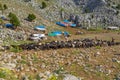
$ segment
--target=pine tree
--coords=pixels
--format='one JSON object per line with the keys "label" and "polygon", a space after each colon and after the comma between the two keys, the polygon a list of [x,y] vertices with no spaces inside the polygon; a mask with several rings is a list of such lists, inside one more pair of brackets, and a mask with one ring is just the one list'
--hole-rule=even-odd
{"label": "pine tree", "polygon": [[17,28],[17,26],[20,26],[20,22],[18,18],[15,14],[11,13],[10,12],[8,16],[10,19],[10,24],[11,22],[14,26],[14,28]]}

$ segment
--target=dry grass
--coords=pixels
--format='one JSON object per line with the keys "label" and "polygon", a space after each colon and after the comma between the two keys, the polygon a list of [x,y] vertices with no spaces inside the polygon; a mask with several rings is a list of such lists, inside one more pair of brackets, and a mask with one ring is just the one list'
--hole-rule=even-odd
{"label": "dry grass", "polygon": [[[53,72],[51,71],[57,70],[51,66],[56,63],[54,63],[55,59],[55,56],[57,56],[56,59],[62,57],[63,55],[67,57],[63,59],[63,63],[60,59],[60,62],[58,64],[63,67],[64,67],[64,70],[71,74],[72,74],[79,77],[83,77],[84,79],[85,80],[112,80],[115,76],[120,70],[120,64],[116,62],[112,62],[112,58],[118,57],[117,58],[119,61],[120,59],[120,58],[113,54],[119,54],[120,52],[120,46],[113,46],[111,47],[102,47],[96,48],[98,47],[86,48],[81,48],[73,49],[75,48],[66,49],[50,50],[40,51],[42,50],[37,51],[33,50],[29,51],[24,51],[18,54],[25,55],[26,55],[26,58],[28,54],[30,55],[34,55],[34,53],[37,53],[37,58],[40,59],[36,61],[38,62],[34,62],[34,65],[36,65],[44,63],[51,68],[48,68],[42,69],[38,67],[38,72],[43,72],[47,70]],[[85,33],[87,34],[76,36],[77,35],[73,35],[70,39],[77,38],[94,38],[96,35],[99,39],[110,40],[111,40],[111,37],[113,37],[118,41],[120,41],[120,35],[117,34],[117,32],[99,33],[95,34],[90,32]],[[113,71],[108,75],[105,74],[107,73],[100,72],[96,72],[95,67],[98,65],[102,65],[104,69]],[[71,62],[73,61],[75,57],[79,57],[77,56],[82,57],[79,62],[81,62],[80,66],[79,64],[78,66],[77,62]],[[67,61],[70,61],[71,63],[71,65],[66,65]],[[100,53],[99,55],[95,57],[95,55],[97,52],[101,52]],[[86,59],[85,56],[88,56],[89,54],[89,60]],[[36,73],[34,72],[32,72],[33,73],[29,75],[32,75]],[[85,65],[87,68],[87,70],[85,70]],[[26,72],[24,72],[28,74],[31,72]],[[56,54],[54,55],[52,54],[56,52]],[[114,66],[116,66],[115,68],[111,68]],[[46,60],[48,61],[44,60],[44,59],[48,59]],[[70,55],[69,56],[69,57],[66,56]],[[42,58],[44,58],[43,61]],[[21,73],[20,71],[19,75]]]}

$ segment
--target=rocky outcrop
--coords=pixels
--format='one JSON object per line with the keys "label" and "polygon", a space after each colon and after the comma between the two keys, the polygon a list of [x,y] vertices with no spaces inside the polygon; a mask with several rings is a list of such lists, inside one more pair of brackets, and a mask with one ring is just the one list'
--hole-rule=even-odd
{"label": "rocky outcrop", "polygon": [[66,74],[64,79],[62,80],[82,80],[72,75],[68,74]]}
{"label": "rocky outcrop", "polygon": [[85,6],[84,9],[85,11],[86,9],[90,12],[93,12],[98,6],[99,8],[105,6],[105,4],[106,4],[104,0],[89,0]]}
{"label": "rocky outcrop", "polygon": [[[120,23],[119,16],[120,18],[119,14],[119,10],[116,9],[110,6],[108,6],[109,3],[113,3],[112,1],[104,0],[48,0],[44,2],[47,4],[47,7],[43,9],[41,9],[42,3],[41,5],[42,1],[32,0],[19,0],[19,2],[23,3],[28,7],[32,7],[36,13],[40,15],[43,19],[48,20],[53,22],[60,21],[65,19],[69,19],[70,14],[73,14],[74,16],[78,15],[79,16],[79,20],[75,21],[75,23],[79,24],[79,22],[82,26],[87,27],[95,27],[99,26],[103,27],[112,26],[118,26],[119,28]],[[41,23],[44,23],[44,21],[41,21]]]}
{"label": "rocky outcrop", "polygon": [[10,40],[14,41],[19,40],[25,40],[27,37],[24,31],[19,31],[17,32],[13,30],[7,29],[1,29],[0,32],[0,39],[4,41],[9,41]]}

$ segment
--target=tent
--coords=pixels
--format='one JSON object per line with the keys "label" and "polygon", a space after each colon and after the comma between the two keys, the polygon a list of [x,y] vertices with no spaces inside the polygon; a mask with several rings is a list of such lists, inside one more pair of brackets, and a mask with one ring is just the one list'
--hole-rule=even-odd
{"label": "tent", "polygon": [[33,29],[44,31],[46,30],[45,26],[41,25],[39,26],[37,26]]}
{"label": "tent", "polygon": [[64,31],[64,36],[69,36],[69,32]]}
{"label": "tent", "polygon": [[57,36],[62,35],[62,32],[60,31],[54,31],[49,33],[48,32],[48,36]]}
{"label": "tent", "polygon": [[1,16],[0,18],[3,20],[7,20],[5,16]]}
{"label": "tent", "polygon": [[76,27],[76,24],[74,24],[67,20],[63,20],[63,22],[56,22],[57,25],[65,27],[69,26],[73,27]]}
{"label": "tent", "polygon": [[76,27],[76,24],[71,24],[70,26],[72,27]]}
{"label": "tent", "polygon": [[13,28],[13,24],[9,23],[8,23],[4,25],[6,26],[4,27],[9,28]]}
{"label": "tent", "polygon": [[71,21],[65,20],[62,22],[69,23]]}
{"label": "tent", "polygon": [[60,22],[56,22],[57,25],[65,27],[66,25]]}

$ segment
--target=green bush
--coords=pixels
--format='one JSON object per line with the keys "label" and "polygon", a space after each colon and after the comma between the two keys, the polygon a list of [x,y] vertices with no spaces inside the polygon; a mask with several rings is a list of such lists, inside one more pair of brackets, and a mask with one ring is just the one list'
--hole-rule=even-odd
{"label": "green bush", "polygon": [[15,78],[15,77],[11,70],[4,68],[0,68],[0,78],[2,78],[6,80],[17,80],[17,78]]}
{"label": "green bush", "polygon": [[47,80],[58,80],[56,76],[54,75],[53,75]]}
{"label": "green bush", "polygon": [[14,28],[17,28],[17,26],[20,26],[20,22],[18,18],[15,14],[11,13],[10,12],[8,16],[10,19],[10,24],[11,22],[14,26]]}
{"label": "green bush", "polygon": [[100,46],[96,46],[96,49],[100,49],[101,47]]}
{"label": "green bush", "polygon": [[39,77],[39,73],[36,77],[36,80],[41,80],[40,75]]}
{"label": "green bush", "polygon": [[3,13],[6,9],[8,9],[7,5],[5,3],[4,5],[0,3],[0,10],[2,11],[2,15]]}
{"label": "green bush", "polygon": [[22,51],[22,49],[17,46],[13,46],[15,47],[11,47],[10,50],[12,52],[13,52],[17,53]]}
{"label": "green bush", "polygon": [[5,3],[3,6],[4,10],[8,9],[7,5]]}
{"label": "green bush", "polygon": [[120,4],[119,4],[115,7],[118,9],[120,9]]}
{"label": "green bush", "polygon": [[29,14],[28,16],[28,20],[30,21],[34,21],[32,20],[36,19],[36,16],[33,14]]}
{"label": "green bush", "polygon": [[48,5],[44,2],[42,2],[42,9],[46,8],[47,6]]}

